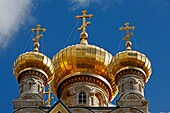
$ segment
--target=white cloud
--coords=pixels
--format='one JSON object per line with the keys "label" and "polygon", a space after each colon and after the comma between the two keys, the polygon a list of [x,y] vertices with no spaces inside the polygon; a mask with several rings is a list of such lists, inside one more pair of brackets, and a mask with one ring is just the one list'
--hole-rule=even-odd
{"label": "white cloud", "polygon": [[10,43],[10,39],[11,41],[13,35],[19,30],[20,26],[24,24],[24,22],[29,21],[27,20],[31,18],[30,12],[31,14],[31,10],[33,3],[32,5],[32,0],[0,0],[0,49],[4,48]]}
{"label": "white cloud", "polygon": [[122,0],[67,0],[71,6],[69,9],[73,11],[77,10],[81,8],[85,8],[93,5],[97,5],[103,9],[101,10],[105,10],[109,7],[110,7],[111,4],[118,4],[122,2]]}
{"label": "white cloud", "polygon": [[80,8],[84,8],[90,5],[90,0],[69,0],[70,4],[71,4],[71,8],[70,9],[74,11],[75,10],[79,9]]}

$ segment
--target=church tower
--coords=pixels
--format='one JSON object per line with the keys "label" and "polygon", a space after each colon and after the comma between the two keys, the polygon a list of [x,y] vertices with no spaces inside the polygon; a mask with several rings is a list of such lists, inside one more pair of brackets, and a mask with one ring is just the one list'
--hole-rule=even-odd
{"label": "church tower", "polygon": [[43,32],[47,29],[43,28],[39,28],[42,26],[38,24],[37,27],[38,28],[33,28],[30,30],[35,31],[36,31],[36,37],[31,41],[35,42],[34,45],[34,49],[33,51],[24,53],[19,56],[14,63],[14,66],[13,71],[15,76],[18,81],[19,85],[19,89],[20,93],[18,99],[18,100],[13,101],[14,108],[14,112],[17,113],[24,113],[29,111],[31,113],[41,113],[41,109],[39,109],[40,107],[44,105],[43,94],[44,88],[53,80],[54,76],[54,67],[51,61],[48,57],[41,53],[40,53],[38,49],[40,45],[38,44],[39,39],[44,35],[40,34],[40,31],[44,31]]}
{"label": "church tower", "polygon": [[[55,77],[53,81],[52,82],[52,88],[55,95],[66,104],[66,106],[70,107],[72,112],[75,113],[80,112],[79,109],[74,107],[101,107],[108,106],[108,105],[114,97],[117,92],[117,89],[114,76],[109,75],[108,69],[107,69],[111,61],[112,57],[112,55],[105,50],[96,46],[88,44],[88,35],[86,32],[86,28],[90,23],[91,22],[86,22],[86,18],[90,18],[94,15],[91,14],[87,15],[85,10],[83,10],[81,16],[76,16],[77,19],[81,18],[83,19],[82,26],[77,30],[82,30],[82,33],[80,35],[80,44],[69,46],[65,48],[59,52],[53,57],[52,61],[54,65],[55,69]],[[86,113],[88,111],[81,111],[82,113]]]}
{"label": "church tower", "polygon": [[[76,20],[82,18],[82,26],[77,29],[82,31],[80,35],[80,44],[69,46],[59,51],[51,60],[46,56],[39,52],[39,40],[42,36],[39,31],[45,31],[46,29],[41,27],[38,23],[37,28],[32,28],[31,30],[36,32],[36,37],[32,40],[34,43],[34,51],[24,53],[19,56],[14,63],[13,71],[16,78],[18,80],[20,93],[17,100],[13,101],[14,109],[14,113],[83,113],[148,113],[148,102],[145,98],[144,93],[144,87],[151,75],[152,71],[151,63],[147,57],[143,54],[137,51],[131,49],[132,44],[129,38],[133,35],[130,31],[134,30],[136,28],[133,26],[129,26],[129,22],[125,24],[125,27],[121,27],[120,30],[126,30],[126,36],[122,39],[126,41],[126,50],[118,53],[114,56],[102,48],[92,45],[88,44],[88,35],[86,31],[87,26],[91,23],[86,21],[87,18],[91,18],[94,16],[91,14],[88,15],[86,10],[83,10],[81,15],[76,16]],[[58,99],[58,101],[50,107],[51,93],[53,93]],[[116,102],[116,106],[109,105],[116,95],[118,91],[119,98]],[[48,98],[47,102],[48,106],[46,106],[43,97],[46,93],[48,94]],[[44,91],[45,87],[50,83],[49,92],[45,92]]]}
{"label": "church tower", "polygon": [[148,80],[152,72],[151,68],[151,64],[147,57],[143,54],[137,51],[132,50],[131,47],[132,43],[130,41],[130,37],[134,34],[130,33],[130,30],[134,30],[135,28],[134,26],[130,27],[129,24],[130,23],[125,23],[125,27],[121,27],[120,30],[125,30],[126,32],[126,36],[122,39],[125,40],[126,40],[126,51],[120,52],[113,57],[110,65],[111,71],[111,75],[112,73],[115,77],[115,81],[117,86],[118,86],[119,98],[117,101],[117,107],[120,107],[120,109],[116,110],[115,113],[123,113],[124,111],[132,113],[148,113],[148,102],[149,101],[145,100],[144,93],[144,88],[145,84]]}

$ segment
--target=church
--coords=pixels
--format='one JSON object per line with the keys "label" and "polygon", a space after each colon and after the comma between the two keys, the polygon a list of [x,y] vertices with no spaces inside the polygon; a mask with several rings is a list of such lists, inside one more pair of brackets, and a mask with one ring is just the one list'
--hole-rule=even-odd
{"label": "church", "polygon": [[[130,37],[134,34],[130,31],[135,30],[135,26],[130,26],[129,22],[125,23],[125,27],[121,27],[118,29],[126,31],[126,34],[123,39],[125,42],[126,50],[120,52],[115,55],[111,54],[102,48],[98,47],[94,45],[90,45],[88,41],[88,35],[86,29],[90,22],[86,22],[86,18],[91,18],[94,16],[91,14],[87,14],[87,10],[83,10],[81,15],[76,16],[76,19],[82,19],[82,24],[78,30],[82,31],[80,35],[80,44],[72,45],[65,48],[61,50],[51,59],[39,51],[40,46],[39,41],[42,36],[41,32],[45,32],[46,28],[41,28],[41,24],[37,24],[37,28],[31,28],[32,32],[36,32],[36,36],[32,40],[34,43],[34,50],[29,52],[22,53],[16,60],[13,67],[13,72],[19,84],[19,89],[20,93],[17,100],[13,100],[14,113],[149,113],[148,106],[148,100],[145,99],[144,94],[145,85],[150,77],[152,72],[151,62],[149,60],[145,55],[138,51],[134,51],[131,47],[132,45]],[[51,94],[54,94],[58,99],[56,103],[51,104]],[[114,96],[118,95],[118,99],[116,101],[116,105],[112,105],[111,102],[116,97]],[[48,94],[48,99],[46,102],[44,99],[44,94]],[[49,91],[47,92],[44,91],[47,86],[49,86]]]}

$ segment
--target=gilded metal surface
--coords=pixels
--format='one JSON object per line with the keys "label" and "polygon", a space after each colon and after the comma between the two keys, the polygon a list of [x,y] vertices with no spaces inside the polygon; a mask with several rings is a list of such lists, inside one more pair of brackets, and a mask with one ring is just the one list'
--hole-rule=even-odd
{"label": "gilded metal surface", "polygon": [[126,31],[126,35],[123,39],[123,40],[130,41],[130,37],[134,34],[133,33],[129,33],[130,30],[134,30],[135,28],[135,26],[131,26],[130,28],[129,24],[130,25],[127,21],[125,24],[125,27],[120,27],[119,30],[125,30]]}
{"label": "gilded metal surface", "polygon": [[126,50],[131,50],[132,43],[130,42],[130,38],[133,34],[134,33],[129,33],[130,30],[134,30],[135,28],[135,26],[132,26],[130,27],[128,22],[126,22],[125,25],[125,27],[121,27],[118,29],[122,31],[123,30],[127,31],[126,32],[126,36],[122,39],[125,40],[126,40],[126,48],[127,46]]}
{"label": "gilded metal surface", "polygon": [[86,13],[88,12],[85,10],[84,11],[83,9],[82,14],[81,16],[78,15],[77,14],[76,19],[78,19],[82,18],[83,20],[82,21],[82,25],[79,29],[78,27],[78,30],[82,30],[82,33],[80,35],[80,44],[86,44],[87,46],[88,42],[88,34],[86,32],[86,28],[90,23],[91,22],[86,22],[86,18],[91,18],[94,16],[91,14],[87,15]]}
{"label": "gilded metal surface", "polygon": [[116,73],[120,72],[120,71],[122,68],[135,67],[142,69],[145,73],[146,74],[145,78],[145,82],[147,82],[152,72],[151,63],[145,55],[139,52],[135,51],[128,50],[128,51],[119,52],[116,56],[113,57],[111,62],[110,66],[109,66],[111,70],[110,70],[113,75],[116,75]]}
{"label": "gilded metal surface", "polygon": [[44,34],[40,34],[40,31],[45,32],[47,30],[45,28],[41,28],[41,25],[39,24],[37,24],[37,28],[32,28],[31,30],[32,32],[36,31],[36,37],[33,39],[32,40],[34,43],[35,41],[34,46],[34,51],[40,51],[38,49],[40,45],[39,44],[38,42],[39,40],[43,35]]}
{"label": "gilded metal surface", "polygon": [[49,113],[70,113],[65,107],[65,106],[61,104],[61,102],[57,104]]}
{"label": "gilded metal surface", "polygon": [[[130,28],[128,21],[126,24],[125,22],[125,27],[121,27],[118,29],[123,30],[127,31],[126,32],[126,36],[122,39],[125,40],[126,40],[126,51],[120,52],[115,56],[112,59],[111,63],[109,67],[110,67],[110,72],[114,75],[116,76],[116,81],[115,81],[117,84],[117,79],[118,81],[119,77],[117,77],[117,74],[123,70],[132,70],[130,71],[136,70],[140,71],[144,73],[143,76],[144,74],[144,82],[147,82],[152,72],[151,64],[147,57],[143,54],[139,52],[135,51],[132,51],[131,48],[132,43],[130,41],[130,37],[134,34],[130,33],[129,34],[129,30],[134,30],[135,28],[135,26],[131,26]],[[138,73],[135,74],[138,75]],[[121,75],[126,75],[124,74],[123,74]],[[129,73],[128,71],[127,73]],[[144,71],[141,71],[142,70]]]}
{"label": "gilded metal surface", "polygon": [[86,13],[88,12],[85,10],[84,11],[83,9],[82,14],[81,16],[77,15],[76,18],[77,19],[82,18],[83,19],[82,24],[83,25],[79,28],[78,29],[78,30],[82,30],[82,32],[86,32],[86,28],[88,24],[89,26],[90,22],[86,22],[86,18],[92,18],[94,16],[91,14],[87,15]]}
{"label": "gilded metal surface", "polygon": [[50,59],[46,56],[41,53],[37,52],[28,52],[21,54],[16,60],[14,63],[13,71],[15,76],[16,76],[17,80],[19,76],[19,75],[24,69],[31,68],[40,69],[45,72],[48,77],[47,80],[48,78],[48,83],[49,83],[53,80],[54,76],[54,67]]}
{"label": "gilded metal surface", "polygon": [[47,107],[51,107],[51,101],[55,98],[51,97],[51,93],[52,95],[53,93],[51,89],[51,86],[49,84],[48,91],[43,93],[48,95],[47,101],[46,99],[45,104],[47,104]]}
{"label": "gilded metal surface", "polygon": [[[107,69],[109,64],[110,64],[112,57],[112,55],[103,49],[95,46],[93,45],[88,45],[78,44],[76,45],[70,46],[62,50],[55,55],[52,60],[53,63],[55,68],[55,78],[52,84],[54,85],[52,86],[58,86],[60,81],[61,80],[65,77],[78,72],[91,73],[101,76],[107,80],[110,84],[113,89],[113,93],[115,90],[114,76],[109,76],[108,69]],[[57,92],[57,87],[53,88],[53,92],[55,89]]]}

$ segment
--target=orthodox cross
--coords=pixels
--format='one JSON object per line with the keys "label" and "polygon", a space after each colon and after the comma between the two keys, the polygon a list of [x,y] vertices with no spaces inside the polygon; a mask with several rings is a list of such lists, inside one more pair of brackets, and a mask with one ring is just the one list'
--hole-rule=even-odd
{"label": "orthodox cross", "polygon": [[85,10],[84,11],[83,9],[82,14],[80,17],[78,14],[75,18],[77,19],[82,18],[83,19],[82,24],[83,25],[79,28],[77,29],[79,30],[83,30],[81,31],[85,33],[86,32],[86,28],[88,24],[89,26],[90,22],[86,22],[86,18],[92,18],[94,16],[91,14],[87,15],[86,13],[88,12]]}
{"label": "orthodox cross", "polygon": [[48,107],[52,107],[50,106],[51,100],[53,100],[53,97],[51,97],[51,93],[52,95],[53,93],[51,89],[51,86],[49,84],[48,92],[44,92],[44,94],[48,94],[48,98],[46,102],[44,103],[46,103]]}
{"label": "orthodox cross", "polygon": [[44,35],[40,34],[40,31],[45,32],[47,30],[45,28],[41,28],[41,25],[39,24],[37,24],[37,28],[32,28],[31,30],[32,32],[36,32],[36,37],[31,40],[34,42],[35,42],[34,45],[34,51],[40,51],[38,50],[39,46],[39,42],[38,44],[39,39]]}
{"label": "orthodox cross", "polygon": [[118,29],[122,31],[123,30],[127,31],[126,32],[126,35],[123,39],[123,40],[130,41],[130,37],[134,34],[133,33],[129,33],[130,30],[134,30],[135,28],[135,26],[132,26],[130,27],[128,22],[126,22],[125,25],[125,27],[121,27]]}

